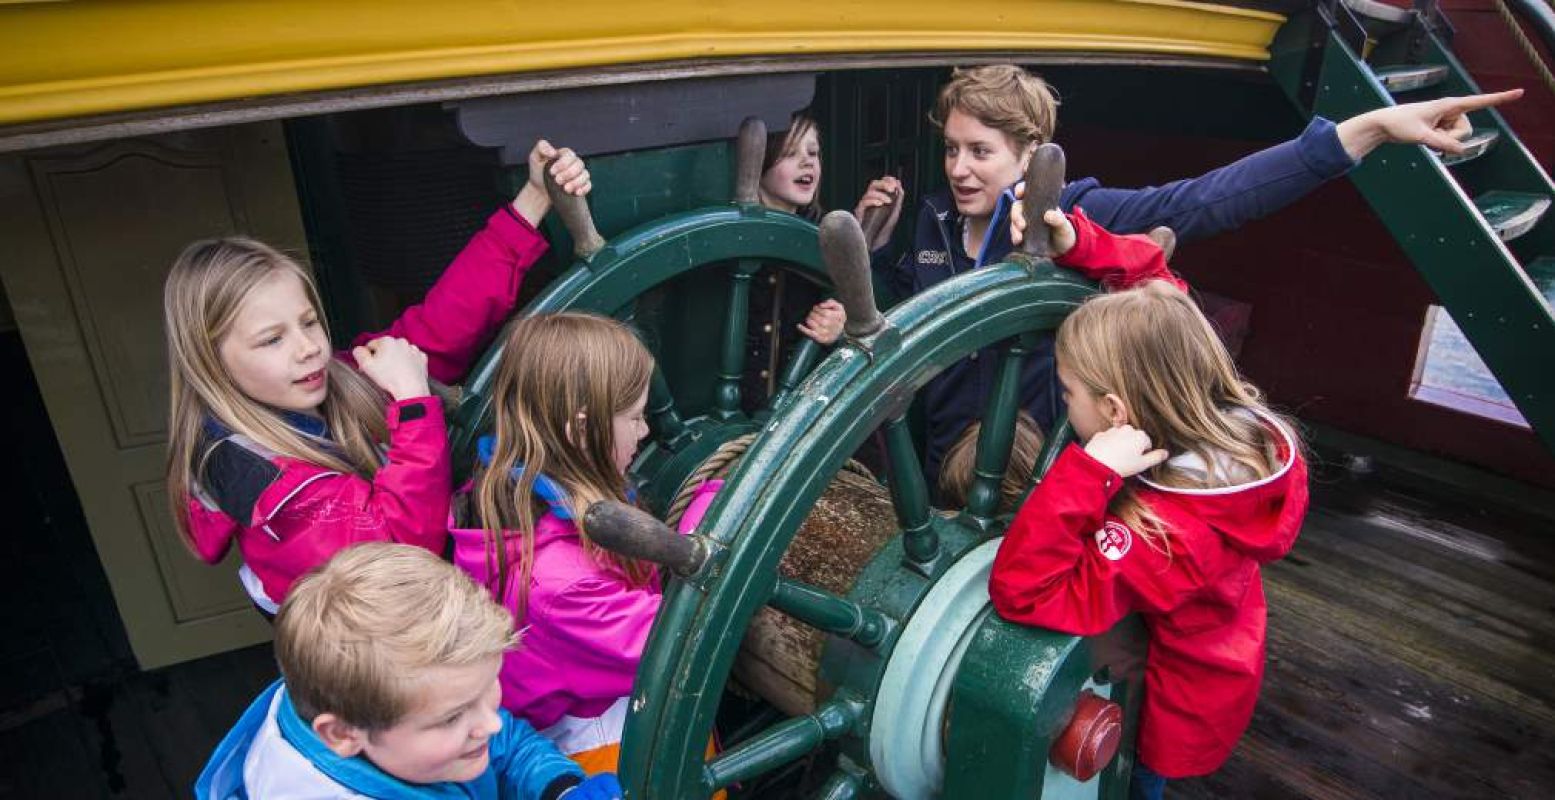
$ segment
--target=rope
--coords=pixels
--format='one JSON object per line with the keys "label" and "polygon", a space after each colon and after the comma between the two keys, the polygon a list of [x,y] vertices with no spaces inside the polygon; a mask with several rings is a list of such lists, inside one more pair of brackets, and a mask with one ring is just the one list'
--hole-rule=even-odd
{"label": "rope", "polygon": [[[1545,63],[1540,53],[1529,38],[1511,9],[1504,0],[1495,0],[1499,15],[1518,42],[1520,47],[1535,67],[1547,88],[1555,94],[1555,75]],[[1552,7],[1555,7],[1555,0],[1550,0]]]}
{"label": "rope", "polygon": [[[671,504],[664,523],[673,528],[678,527],[680,521],[700,485],[708,480],[724,478],[730,473],[757,436],[755,432],[731,440],[719,446],[687,479]],[[843,465],[843,472],[876,481],[873,474],[865,465],[851,459]]]}

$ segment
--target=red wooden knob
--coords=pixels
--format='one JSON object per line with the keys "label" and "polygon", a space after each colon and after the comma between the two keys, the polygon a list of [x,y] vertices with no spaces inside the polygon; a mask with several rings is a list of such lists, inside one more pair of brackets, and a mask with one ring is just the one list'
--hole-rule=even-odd
{"label": "red wooden knob", "polygon": [[1082,782],[1090,780],[1114,758],[1123,734],[1123,712],[1119,705],[1101,697],[1087,689],[1079,695],[1071,721],[1054,743],[1050,751],[1050,761],[1055,767]]}

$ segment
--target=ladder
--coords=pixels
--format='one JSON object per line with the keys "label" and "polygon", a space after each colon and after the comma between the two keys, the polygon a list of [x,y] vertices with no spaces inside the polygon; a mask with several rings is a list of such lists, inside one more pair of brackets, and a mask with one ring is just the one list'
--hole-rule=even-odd
{"label": "ladder", "polygon": [[[1421,146],[1383,145],[1350,173],[1351,180],[1425,280],[1523,416],[1553,453],[1555,449],[1555,323],[1550,298],[1555,296],[1555,215],[1549,213],[1555,186],[1495,109],[1470,114],[1474,129],[1463,155],[1442,157]],[[1407,10],[1373,0],[1320,0],[1308,11],[1293,17],[1277,34],[1269,71],[1303,115],[1340,120],[1384,106],[1481,91],[1447,46],[1452,31],[1431,3]]]}

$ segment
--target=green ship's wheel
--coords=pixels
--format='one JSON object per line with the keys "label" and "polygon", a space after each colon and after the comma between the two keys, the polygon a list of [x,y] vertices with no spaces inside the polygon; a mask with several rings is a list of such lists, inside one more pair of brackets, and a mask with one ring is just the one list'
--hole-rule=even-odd
{"label": "green ship's wheel", "polygon": [[[819,797],[982,798],[1122,797],[1126,793],[1141,678],[1142,635],[1136,623],[1125,624],[1102,639],[1085,639],[1011,625],[991,614],[985,584],[1005,519],[996,513],[1019,405],[1020,367],[1036,336],[1052,330],[1097,287],[1040,258],[968,272],[911,299],[881,317],[872,304],[863,234],[850,216],[838,211],[821,223],[821,246],[848,314],[848,340],[780,403],[692,536],[680,537],[645,515],[618,504],[596,503],[585,516],[584,527],[603,546],[664,564],[676,572],[639,667],[619,770],[630,798],[698,798],[771,772],[835,740],[842,755]],[[868,563],[844,597],[779,575],[779,565],[804,519],[848,457],[883,425],[890,463],[890,493],[900,534]],[[747,626],[764,605],[830,634],[821,659],[821,683],[833,688],[812,713],[781,721],[706,762],[703,757],[717,708]],[[1000,366],[977,445],[975,475],[967,507],[951,515],[935,510],[903,413],[916,392],[944,368],[990,344],[1003,347]],[[1037,471],[1044,471],[1068,436],[1051,436]]]}
{"label": "green ship's wheel", "polygon": [[[779,373],[778,387],[763,409],[748,415],[742,411],[741,379],[745,369],[745,341],[753,276],[764,266],[782,268],[823,286],[829,284],[818,250],[816,225],[793,215],[763,208],[754,201],[766,131],[754,118],[743,125],[739,135],[735,202],[728,206],[707,208],[676,214],[632,230],[605,244],[598,236],[583,201],[563,195],[546,176],[555,207],[576,243],[578,262],[521,312],[521,316],[556,311],[590,311],[631,321],[637,315],[638,298],[682,276],[710,265],[723,266],[730,274],[726,314],[720,335],[716,380],[706,414],[684,419],[662,368],[654,373],[647,409],[653,438],[642,449],[632,472],[648,505],[662,511],[690,472],[725,442],[753,431],[818,362],[821,348],[808,340],[796,349]],[[454,462],[461,471],[472,465],[475,439],[491,427],[490,395],[501,354],[501,341],[471,369],[452,426]]]}

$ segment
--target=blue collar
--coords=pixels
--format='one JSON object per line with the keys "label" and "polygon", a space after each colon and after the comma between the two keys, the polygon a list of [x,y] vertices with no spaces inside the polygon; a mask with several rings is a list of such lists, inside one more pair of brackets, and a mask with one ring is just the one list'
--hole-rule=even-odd
{"label": "blue collar", "polygon": [[[1000,195],[979,249],[979,254],[975,260],[974,268],[982,267],[985,263],[990,249],[1000,225],[1015,202],[1013,187],[1004,190]],[[1008,225],[1007,221],[1003,224]]]}
{"label": "blue collar", "polygon": [[276,720],[282,737],[326,776],[355,793],[384,800],[418,800],[422,798],[455,798],[462,800],[485,795],[482,791],[492,774],[490,766],[485,774],[468,784],[445,782],[433,784],[409,784],[384,772],[364,757],[341,757],[329,749],[297,712],[283,685]]}
{"label": "blue collar", "polygon": [[[285,424],[302,434],[327,441],[333,441],[327,423],[323,418],[294,411],[274,409],[275,412]],[[233,431],[213,416],[207,415],[203,426],[204,434],[212,441],[218,441],[231,435]]]}
{"label": "blue collar", "polygon": [[[552,514],[562,520],[573,520],[569,497],[563,488],[551,478],[542,473],[535,476],[532,490],[534,494],[547,503]],[[480,438],[477,443],[478,456],[482,465],[490,467],[494,456],[495,442],[494,436],[487,435]],[[518,463],[510,470],[510,477],[516,482],[524,473],[524,464]]]}

